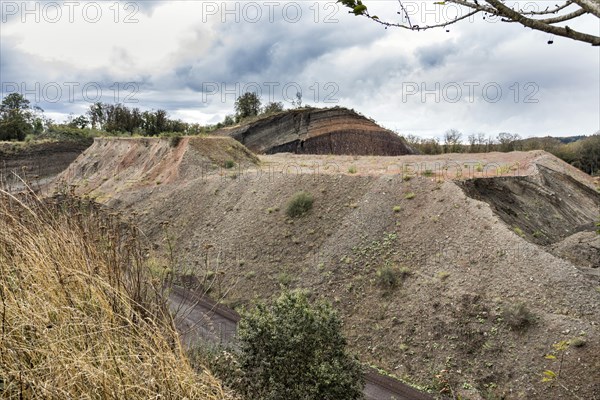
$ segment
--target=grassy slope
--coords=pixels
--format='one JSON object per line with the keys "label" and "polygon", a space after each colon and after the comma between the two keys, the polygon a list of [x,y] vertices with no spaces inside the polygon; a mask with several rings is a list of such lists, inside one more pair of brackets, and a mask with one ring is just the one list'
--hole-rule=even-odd
{"label": "grassy slope", "polygon": [[198,375],[191,369],[182,353],[159,290],[146,272],[135,237],[135,230],[121,230],[116,219],[99,215],[87,203],[78,201],[62,203],[57,208],[44,206],[32,200],[24,204],[5,194],[0,194],[0,319],[2,325],[0,347],[0,393],[2,398],[35,398],[58,399],[72,398],[141,399],[155,398],[226,399],[219,382],[206,371]]}

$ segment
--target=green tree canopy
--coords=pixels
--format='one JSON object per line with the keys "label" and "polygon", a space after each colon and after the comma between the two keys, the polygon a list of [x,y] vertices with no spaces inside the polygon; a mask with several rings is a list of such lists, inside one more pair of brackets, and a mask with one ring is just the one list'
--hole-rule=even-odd
{"label": "green tree canopy", "polygon": [[0,106],[0,140],[24,140],[27,134],[32,133],[34,128],[32,121],[33,118],[30,107],[30,102],[22,95],[18,93],[11,93],[4,97]]}
{"label": "green tree canopy", "polygon": [[261,107],[261,102],[260,97],[255,93],[251,92],[247,92],[236,99],[235,105],[236,117],[238,122],[245,118],[251,117],[259,115]]}
{"label": "green tree canopy", "polygon": [[253,311],[242,318],[238,330],[241,349],[239,364],[244,376],[241,390],[248,398],[268,400],[284,399],[291,400],[350,400],[363,398],[363,372],[359,362],[346,352],[346,341],[341,332],[341,321],[332,308],[324,303],[310,304],[306,296],[298,292],[282,294],[271,307],[261,304]]}
{"label": "green tree canopy", "polygon": [[267,115],[276,113],[281,112],[284,110],[284,106],[282,102],[270,102],[264,107],[263,114]]}

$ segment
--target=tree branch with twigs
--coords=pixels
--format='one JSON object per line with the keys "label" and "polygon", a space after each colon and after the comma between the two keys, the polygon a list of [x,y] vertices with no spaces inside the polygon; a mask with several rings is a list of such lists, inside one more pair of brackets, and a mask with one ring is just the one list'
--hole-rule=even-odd
{"label": "tree branch with twigs", "polygon": [[444,8],[454,3],[466,11],[441,23],[431,24],[417,24],[411,17],[403,0],[398,0],[400,10],[396,13],[401,16],[402,21],[396,22],[371,14],[365,4],[360,0],[337,0],[349,9],[352,14],[365,17],[388,28],[401,28],[416,31],[422,31],[435,28],[444,28],[478,14],[483,14],[484,18],[489,17],[499,18],[501,22],[518,23],[525,27],[574,40],[588,43],[594,46],[600,46],[600,37],[598,32],[581,32],[566,25],[562,26],[557,25],[569,21],[574,22],[583,17],[590,17],[600,19],[600,0],[563,0],[542,10],[525,10],[517,7],[518,3],[509,6],[506,0],[452,0],[438,1],[433,4]]}

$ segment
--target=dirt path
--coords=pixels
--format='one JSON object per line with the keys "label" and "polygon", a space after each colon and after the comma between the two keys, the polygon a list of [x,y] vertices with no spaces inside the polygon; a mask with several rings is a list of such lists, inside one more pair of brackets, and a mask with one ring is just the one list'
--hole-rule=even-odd
{"label": "dirt path", "polygon": [[220,345],[230,345],[234,343],[237,324],[240,318],[236,312],[220,305],[204,296],[200,296],[187,289],[177,286],[173,286],[169,299],[170,301],[170,308],[176,316],[175,320],[176,326],[181,336],[183,344],[187,347],[199,340],[203,340]]}
{"label": "dirt path", "polygon": [[[170,308],[176,315],[176,326],[181,335],[183,344],[187,347],[199,340],[203,340],[222,345],[231,345],[235,343],[235,333],[240,316],[236,312],[190,290],[177,286],[173,286],[170,296]],[[381,374],[375,370],[371,370],[365,374],[365,386],[364,391],[366,400],[429,400],[433,398],[428,395],[418,391],[399,381]]]}

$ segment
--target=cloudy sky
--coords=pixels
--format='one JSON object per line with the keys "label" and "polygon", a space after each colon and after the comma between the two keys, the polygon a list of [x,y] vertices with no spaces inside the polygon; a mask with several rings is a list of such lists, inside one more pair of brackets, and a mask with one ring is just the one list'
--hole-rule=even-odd
{"label": "cloudy sky", "polygon": [[[281,101],[290,107],[297,91],[301,91],[304,103],[316,106],[345,106],[356,110],[390,129],[429,137],[438,136],[451,127],[468,134],[478,132],[493,134],[505,131],[527,136],[592,134],[600,129],[600,48],[477,16],[446,29],[420,32],[384,28],[366,19],[354,17],[334,1],[81,1],[0,1],[0,68],[1,96],[17,90],[57,120],[84,113],[92,101],[117,102],[143,109],[166,109],[171,117],[204,124],[217,122],[232,111],[236,96],[246,91],[259,91],[264,101]],[[436,6],[430,1],[406,1],[413,23],[443,22],[459,10]],[[397,1],[364,1],[379,17],[399,18]],[[570,26],[598,35],[600,31],[598,19],[588,18]],[[528,3],[544,9],[546,3]]]}

